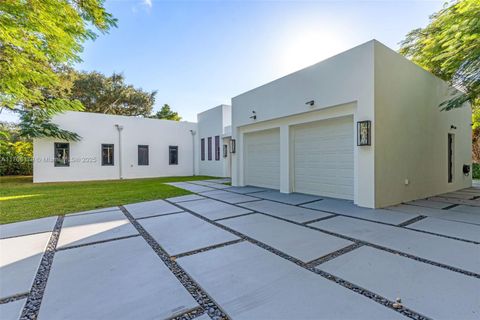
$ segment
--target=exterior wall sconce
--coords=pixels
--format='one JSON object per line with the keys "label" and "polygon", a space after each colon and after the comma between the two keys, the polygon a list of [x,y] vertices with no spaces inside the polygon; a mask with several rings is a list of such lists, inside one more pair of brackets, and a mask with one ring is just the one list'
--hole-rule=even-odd
{"label": "exterior wall sconce", "polygon": [[228,154],[228,146],[229,145],[225,144],[223,146],[223,157],[226,158],[227,158]]}
{"label": "exterior wall sconce", "polygon": [[230,142],[230,151],[231,153],[235,153],[236,151],[236,141],[235,139],[231,139]]}
{"label": "exterior wall sconce", "polygon": [[249,117],[250,119],[255,120],[257,119],[256,111],[253,110],[252,112],[252,116]]}
{"label": "exterior wall sconce", "polygon": [[305,103],[305,104],[311,107],[313,107],[315,103],[315,101],[313,100],[311,100]]}
{"label": "exterior wall sconce", "polygon": [[368,121],[361,121],[357,122],[357,146],[370,146],[371,144],[371,121],[367,120]]}

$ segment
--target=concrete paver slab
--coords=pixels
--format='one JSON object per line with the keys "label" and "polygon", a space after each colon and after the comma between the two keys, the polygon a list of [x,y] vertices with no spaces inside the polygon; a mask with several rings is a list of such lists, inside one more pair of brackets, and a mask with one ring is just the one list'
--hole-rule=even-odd
{"label": "concrete paver slab", "polygon": [[480,216],[480,208],[478,207],[466,205],[459,205],[451,209],[455,210],[453,211],[458,211],[468,213],[476,214]]}
{"label": "concrete paver slab", "polygon": [[300,204],[322,199],[321,197],[297,193],[281,193],[275,190],[269,190],[267,191],[259,192],[255,193],[255,197],[271,200],[293,205],[298,205]]}
{"label": "concrete paver slab", "polygon": [[200,185],[212,188],[219,189],[223,189],[228,188],[231,186],[220,183],[208,181],[189,181],[188,183]]}
{"label": "concrete paver slab", "polygon": [[480,274],[480,248],[478,245],[418,232],[412,230],[344,217],[337,217],[311,224],[312,226],[375,244],[443,264]]}
{"label": "concrete paver slab", "polygon": [[0,316],[2,320],[18,320],[20,317],[23,310],[24,304],[25,306],[26,299],[21,299],[15,301],[4,304],[0,304]]}
{"label": "concrete paver slab", "polygon": [[390,210],[380,209],[370,209],[356,206],[351,201],[336,199],[324,199],[324,200],[307,204],[303,207],[344,215],[366,219],[391,224],[399,224],[416,217],[416,214],[399,212],[395,212]]}
{"label": "concrete paver slab", "polygon": [[192,251],[210,246],[227,242],[239,239],[238,237],[186,212],[173,215],[155,217],[141,220],[139,222],[152,237],[171,255],[177,255],[183,253]]}
{"label": "concrete paver slab", "polygon": [[52,231],[55,225],[58,218],[57,216],[53,216],[40,219],[0,225],[0,238],[5,238],[12,237],[21,236],[38,233],[48,232]]}
{"label": "concrete paver slab", "polygon": [[441,268],[369,247],[362,247],[353,251],[322,264],[317,268],[323,270],[383,296],[391,300],[401,297],[403,305],[433,319],[478,319],[480,314],[479,292],[480,280],[463,275]]}
{"label": "concrete paver slab", "polygon": [[458,238],[473,241],[480,242],[480,225],[477,225],[460,222],[450,221],[441,219],[431,218],[426,218],[412,224],[408,225],[408,228],[417,230],[421,230],[425,231],[444,235]]}
{"label": "concrete paver slab", "polygon": [[39,319],[164,319],[172,317],[198,306],[195,301],[186,290],[143,239],[137,237],[57,252],[55,256],[39,313]]}
{"label": "concrete paver slab", "polygon": [[189,201],[187,202],[179,203],[179,205],[185,208],[203,216],[211,220],[214,220],[244,214],[252,211],[218,201],[210,199],[205,199],[203,200]]}
{"label": "concrete paver slab", "polygon": [[57,248],[87,244],[89,243],[138,234],[136,230],[122,212],[120,210],[116,211],[103,212],[100,214],[92,214],[72,216],[65,216],[57,246]]}
{"label": "concrete paver slab", "polygon": [[181,258],[177,261],[209,294],[227,313],[232,319],[383,319],[401,319],[401,315],[364,297],[321,277],[267,251],[259,248],[249,243],[245,242]]}
{"label": "concrete paver slab", "polygon": [[51,235],[51,232],[47,232],[17,237],[9,238],[0,240],[0,298],[3,298],[30,291],[41,260]]}
{"label": "concrete paver slab", "polygon": [[309,262],[350,245],[354,243],[349,241],[307,228],[259,214],[255,214],[221,221],[218,221],[224,225],[296,258],[304,262]]}
{"label": "concrete paver slab", "polygon": [[90,210],[78,212],[67,214],[68,216],[79,215],[88,214],[92,214],[101,213],[109,211],[115,211],[120,209],[117,207],[108,207],[106,208],[102,208]]}
{"label": "concrete paver slab", "polygon": [[243,187],[230,187],[225,189],[226,191],[233,192],[241,194],[246,194],[259,192],[263,191],[267,191],[269,189],[259,187],[247,186]]}
{"label": "concrete paver slab", "polygon": [[418,200],[417,200],[406,202],[406,204],[411,205],[433,208],[438,209],[442,209],[447,207],[450,205],[443,202],[434,201],[432,200],[420,199]]}
{"label": "concrete paver slab", "polygon": [[473,213],[461,212],[456,210],[457,207],[448,210],[417,206],[403,204],[386,208],[386,209],[403,212],[408,212],[426,216],[433,217],[440,219],[461,222],[480,225],[480,213]]}
{"label": "concrete paver slab", "polygon": [[217,189],[213,188],[196,184],[189,183],[185,182],[174,182],[172,183],[167,183],[167,184],[186,190],[197,193],[199,192],[210,191],[216,190]]}
{"label": "concrete paver slab", "polygon": [[194,194],[189,194],[191,195],[180,196],[166,199],[166,200],[176,203],[187,201],[197,200],[204,199],[202,196]]}
{"label": "concrete paver slab", "polygon": [[218,190],[216,191],[210,191],[201,193],[203,196],[230,203],[234,204],[239,203],[251,201],[260,200],[261,199],[257,198],[251,196],[240,194]]}
{"label": "concrete paver slab", "polygon": [[157,215],[169,214],[172,213],[181,212],[182,210],[175,206],[163,200],[154,200],[152,201],[142,202],[138,203],[130,204],[124,206],[129,212],[131,215],[137,219]]}
{"label": "concrete paver slab", "polygon": [[265,200],[241,204],[242,207],[248,208],[252,210],[268,214],[292,221],[302,223],[325,217],[331,216],[331,214],[310,209],[289,205],[271,201]]}
{"label": "concrete paver slab", "polygon": [[449,192],[451,193],[446,193],[439,195],[440,197],[449,198],[463,199],[467,200],[471,200],[475,198],[475,195],[471,193],[453,192]]}
{"label": "concrete paver slab", "polygon": [[232,182],[230,178],[218,178],[216,179],[208,179],[203,181],[205,181],[217,183],[221,184],[226,183]]}

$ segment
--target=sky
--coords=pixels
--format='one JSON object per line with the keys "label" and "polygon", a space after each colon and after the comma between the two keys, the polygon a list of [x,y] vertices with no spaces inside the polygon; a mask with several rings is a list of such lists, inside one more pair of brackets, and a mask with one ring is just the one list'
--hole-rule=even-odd
{"label": "sky", "polygon": [[[81,57],[83,61],[75,66],[80,70],[91,71],[96,70],[110,76],[113,72],[123,73],[127,83],[148,91],[157,90],[155,110],[167,103],[187,121],[195,121],[197,113],[221,104],[230,104],[231,98],[249,90],[375,38],[396,51],[399,47],[399,43],[410,30],[426,26],[430,15],[441,8],[445,1],[387,1],[383,0],[369,1],[247,1],[201,1],[119,0],[106,0],[105,4],[108,11],[118,19],[118,27],[110,30],[109,34],[100,34],[96,40],[85,43]],[[2,114],[9,121],[15,117]]]}

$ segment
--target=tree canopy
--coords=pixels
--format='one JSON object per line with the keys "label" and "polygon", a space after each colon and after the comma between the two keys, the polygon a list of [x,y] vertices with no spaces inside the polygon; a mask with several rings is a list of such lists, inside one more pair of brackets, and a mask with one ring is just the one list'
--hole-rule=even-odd
{"label": "tree canopy", "polygon": [[164,119],[169,120],[179,121],[182,119],[177,112],[174,112],[168,104],[164,104],[161,109],[162,110],[157,111],[155,114],[150,116],[150,118],[160,119]]}
{"label": "tree canopy", "polygon": [[480,0],[458,0],[445,5],[441,10],[430,17],[430,22],[426,27],[412,30],[401,43],[400,52],[430,72],[447,81],[461,92],[441,104],[442,109],[447,110],[464,106],[467,101],[472,107],[473,114],[474,146],[474,156],[480,162],[480,25]]}
{"label": "tree canopy", "polygon": [[[17,111],[37,113],[46,120],[55,112],[67,110],[81,110],[82,106],[79,101],[69,99],[53,93],[61,88],[60,70],[65,66],[79,61],[83,42],[97,38],[94,30],[104,33],[116,24],[116,19],[103,8],[103,0],[1,0],[0,8],[0,108],[7,108]],[[64,134],[68,133],[52,125],[53,134],[60,133]]]}
{"label": "tree canopy", "polygon": [[80,101],[84,107],[84,111],[90,112],[134,116],[142,116],[146,117],[150,115],[155,101],[156,91],[151,92],[147,92],[124,83],[124,75],[115,73],[108,77],[98,72],[74,72],[77,74],[73,78],[69,95],[72,100],[74,99]]}

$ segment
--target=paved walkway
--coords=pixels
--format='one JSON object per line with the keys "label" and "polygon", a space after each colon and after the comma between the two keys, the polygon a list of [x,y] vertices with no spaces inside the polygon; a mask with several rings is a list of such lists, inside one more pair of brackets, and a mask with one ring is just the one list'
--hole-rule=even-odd
{"label": "paved walkway", "polygon": [[360,208],[347,201],[300,194],[282,194],[277,191],[253,187],[229,187],[224,179],[170,184],[196,193],[191,195],[103,209],[0,226],[0,319],[7,319],[250,319],[476,319],[480,317],[480,187],[475,187],[380,210]]}

